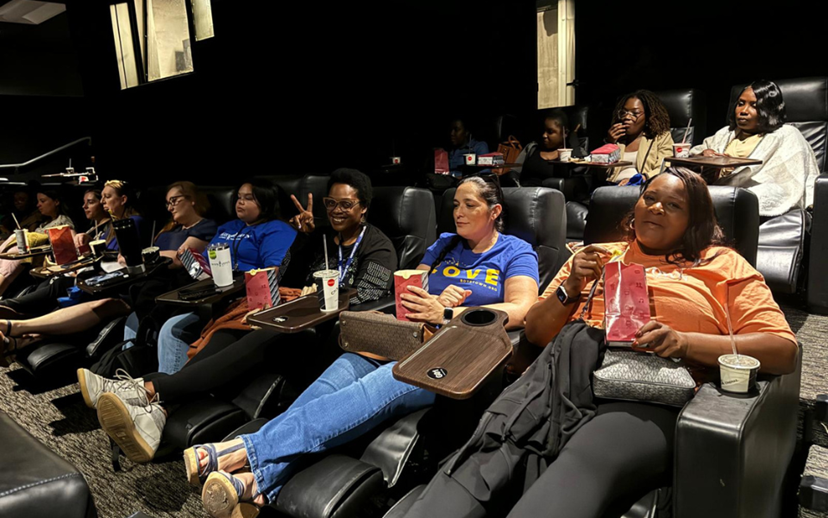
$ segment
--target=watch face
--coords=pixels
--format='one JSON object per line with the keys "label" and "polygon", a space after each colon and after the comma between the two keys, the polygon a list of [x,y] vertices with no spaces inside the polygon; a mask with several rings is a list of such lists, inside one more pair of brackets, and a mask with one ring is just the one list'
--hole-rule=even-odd
{"label": "watch face", "polygon": [[562,286],[559,286],[556,291],[556,293],[557,297],[562,304],[566,305],[567,300],[568,296],[566,292]]}

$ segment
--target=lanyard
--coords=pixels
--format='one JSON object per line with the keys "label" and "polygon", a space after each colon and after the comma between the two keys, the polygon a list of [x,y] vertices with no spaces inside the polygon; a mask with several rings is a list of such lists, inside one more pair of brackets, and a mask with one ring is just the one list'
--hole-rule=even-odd
{"label": "lanyard", "polygon": [[349,257],[343,268],[342,244],[341,235],[340,238],[340,243],[338,247],[338,267],[340,276],[339,281],[340,288],[343,285],[345,274],[351,265],[356,251],[362,240],[367,227],[363,227],[351,251],[351,252]]}

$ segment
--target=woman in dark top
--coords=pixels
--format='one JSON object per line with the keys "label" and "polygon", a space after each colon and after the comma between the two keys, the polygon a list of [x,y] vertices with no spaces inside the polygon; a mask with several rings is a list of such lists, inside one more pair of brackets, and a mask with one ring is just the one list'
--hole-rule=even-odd
{"label": "woman in dark top", "polygon": [[568,132],[568,118],[562,110],[556,109],[551,111],[544,117],[542,138],[540,142],[532,142],[526,146],[517,161],[523,164],[521,168],[514,168],[520,173],[519,180],[521,186],[542,186],[544,180],[548,178],[564,178],[569,176],[571,166],[563,164],[552,164],[547,161],[559,159],[559,149],[566,147]]}
{"label": "woman in dark top", "polygon": [[[88,406],[98,408],[101,425],[123,448],[126,455],[135,462],[147,462],[152,459],[160,441],[168,409],[152,401],[155,396],[166,404],[184,403],[193,397],[206,392],[228,395],[250,380],[252,370],[261,365],[284,365],[288,380],[307,385],[324,367],[317,347],[308,347],[307,335],[282,335],[266,330],[250,331],[246,325],[233,325],[214,332],[205,346],[179,371],[173,374],[154,373],[135,380],[108,380],[83,369],[79,371],[81,391]],[[328,247],[329,268],[340,270],[340,289],[356,289],[358,293],[350,300],[353,305],[390,294],[397,258],[392,243],[379,229],[364,221],[372,196],[370,181],[367,176],[355,170],[340,169],[332,173],[328,186],[328,197],[323,198],[331,228],[316,229],[312,215],[313,197],[309,194],[306,208],[293,198],[301,213],[290,221],[299,234],[285,259],[291,261],[281,284],[298,287],[311,285],[313,272],[324,269],[323,235]],[[315,333],[324,342],[334,327],[318,326]]]}

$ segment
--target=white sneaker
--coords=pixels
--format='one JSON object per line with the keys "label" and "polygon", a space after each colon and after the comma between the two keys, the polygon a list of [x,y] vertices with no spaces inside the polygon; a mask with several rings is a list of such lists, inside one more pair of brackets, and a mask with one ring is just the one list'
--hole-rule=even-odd
{"label": "white sneaker", "polygon": [[118,445],[129,459],[137,463],[145,463],[151,461],[158,448],[166,421],[166,415],[158,402],[154,401],[139,405],[135,405],[123,400],[117,393],[104,393],[99,398],[97,408],[99,421],[103,429]]}
{"label": "white sneaker", "polygon": [[125,402],[136,405],[147,405],[148,401],[143,378],[133,378],[123,369],[116,370],[116,379],[108,379],[94,373],[87,369],[77,369],[77,375],[82,395],[87,407],[96,408],[99,397],[104,393],[109,392],[118,394]]}

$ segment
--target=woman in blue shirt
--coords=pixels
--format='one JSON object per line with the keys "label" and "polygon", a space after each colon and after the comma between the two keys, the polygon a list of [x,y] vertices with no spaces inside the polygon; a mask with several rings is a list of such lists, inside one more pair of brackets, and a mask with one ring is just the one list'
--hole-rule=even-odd
{"label": "woman in blue shirt", "polygon": [[[278,219],[280,214],[277,191],[273,184],[265,180],[251,180],[239,186],[236,210],[238,218],[220,226],[210,244],[226,243],[229,247],[234,271],[241,272],[259,268],[279,267],[296,234],[296,230],[286,223]],[[190,344],[199,338],[199,334],[207,321],[196,313],[192,312],[172,317],[166,321],[159,332],[158,343],[159,372],[169,374],[179,371],[188,360],[187,353]]]}
{"label": "woman in blue shirt", "polygon": [[[306,453],[321,452],[359,437],[387,419],[407,414],[433,404],[434,394],[396,380],[392,375],[393,361],[380,361],[357,354],[344,353],[285,412],[269,422],[259,431],[216,446],[220,453],[217,464],[220,470],[230,473],[240,470],[249,462],[250,471],[236,474],[212,473],[208,477],[202,494],[206,510],[214,516],[228,516],[228,506],[249,506],[251,501],[258,505],[273,501],[295,468],[295,460]],[[411,287],[403,297],[409,319],[442,325],[447,311],[459,314],[469,305],[483,305],[508,312],[510,329],[520,327],[528,310],[538,297],[538,257],[529,244],[517,238],[502,234],[502,193],[498,184],[485,181],[480,177],[470,177],[460,182],[454,198],[457,235],[445,234],[430,248],[418,269],[430,271],[428,291]],[[204,471],[208,463],[205,448],[195,451]]]}

